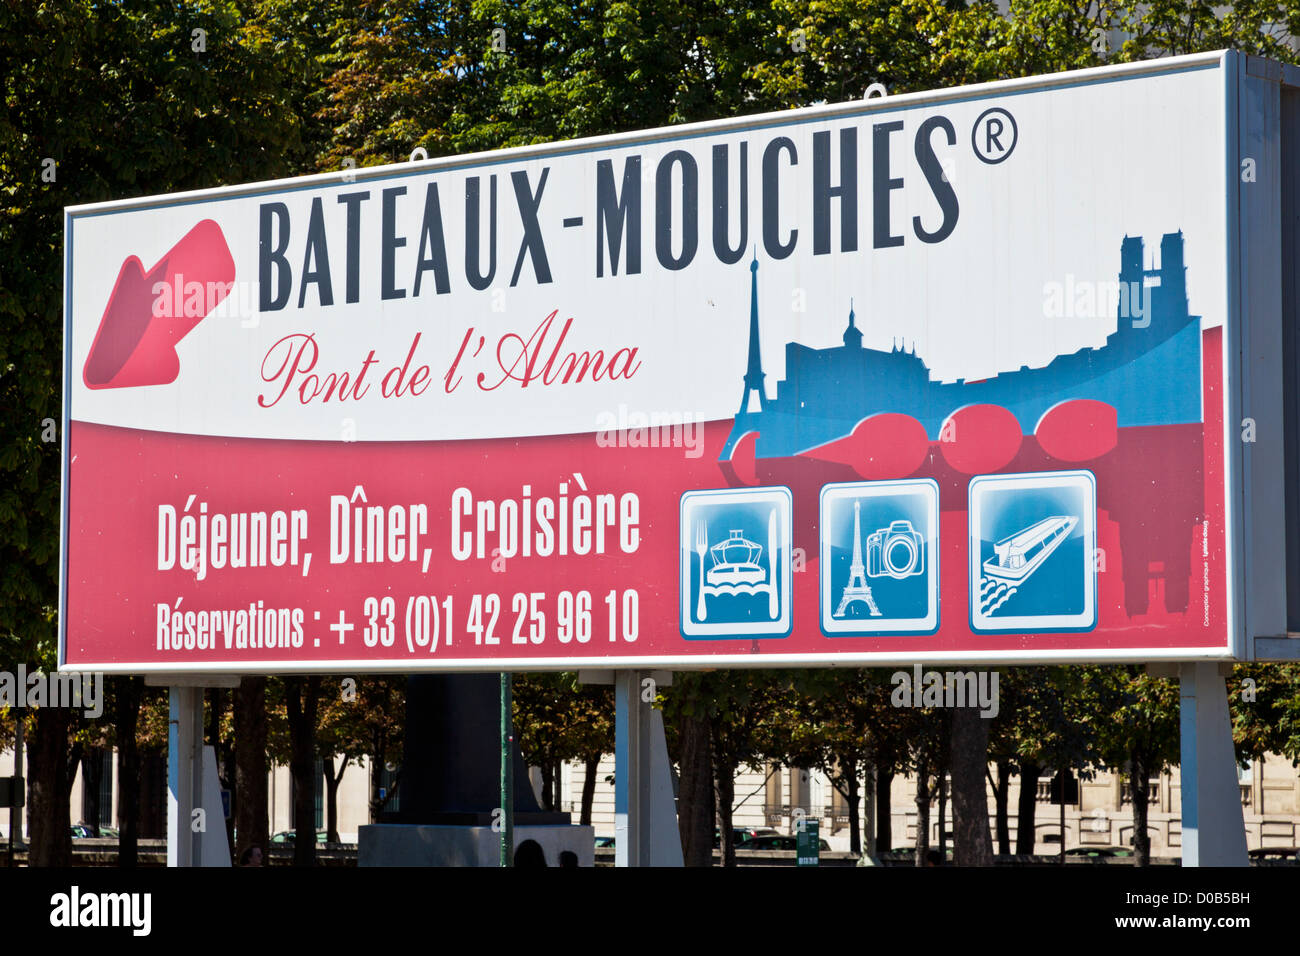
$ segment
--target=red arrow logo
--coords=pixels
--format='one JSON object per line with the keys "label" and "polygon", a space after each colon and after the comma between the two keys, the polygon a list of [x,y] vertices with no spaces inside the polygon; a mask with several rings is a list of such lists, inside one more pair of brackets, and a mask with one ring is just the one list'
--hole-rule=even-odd
{"label": "red arrow logo", "polygon": [[83,369],[83,381],[91,389],[162,385],[174,382],[180,372],[176,344],[229,295],[235,278],[234,262],[219,224],[207,218],[194,227],[146,273],[138,256],[131,256],[124,260]]}

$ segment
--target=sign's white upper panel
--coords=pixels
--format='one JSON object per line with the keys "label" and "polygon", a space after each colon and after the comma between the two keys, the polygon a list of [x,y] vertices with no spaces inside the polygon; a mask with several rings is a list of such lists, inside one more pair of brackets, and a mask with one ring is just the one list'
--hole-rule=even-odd
{"label": "sign's white upper panel", "polygon": [[770,388],[785,375],[786,343],[839,346],[851,306],[866,348],[916,350],[935,381],[979,380],[1103,344],[1114,329],[1124,237],[1144,237],[1150,259],[1161,236],[1182,232],[1188,299],[1205,328],[1223,323],[1225,314],[1224,81],[1217,60],[1202,58],[1143,75],[1091,70],[1065,85],[996,84],[956,95],[907,96],[657,132],[412,165],[268,186],[69,210],[70,417],[77,421],[198,435],[335,440],[345,428],[359,441],[465,439],[591,432],[625,407],[716,420],[732,417],[746,367],[751,259],[759,262],[763,365]]}

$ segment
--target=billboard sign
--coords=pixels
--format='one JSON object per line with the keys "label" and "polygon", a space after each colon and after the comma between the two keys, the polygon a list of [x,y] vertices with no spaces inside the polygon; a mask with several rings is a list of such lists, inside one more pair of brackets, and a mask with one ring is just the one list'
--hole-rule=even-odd
{"label": "billboard sign", "polygon": [[760,666],[849,663],[1137,660],[1240,656],[1241,523],[1233,516],[1235,363],[1232,56],[1215,54],[283,181],[72,208],[67,211],[63,666],[111,671],[285,671]]}

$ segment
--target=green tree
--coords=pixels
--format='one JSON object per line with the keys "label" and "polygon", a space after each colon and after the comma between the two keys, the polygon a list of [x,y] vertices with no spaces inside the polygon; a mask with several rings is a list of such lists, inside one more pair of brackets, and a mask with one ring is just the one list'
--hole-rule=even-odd
{"label": "green tree", "polygon": [[[401,16],[391,17],[388,12],[399,4],[338,0],[258,0],[248,27],[270,46],[283,79],[287,110],[295,125],[292,141],[288,143],[283,160],[294,175],[341,169],[339,159],[350,153],[334,153],[335,148],[346,140],[349,129],[332,125],[339,115],[330,107],[341,76],[351,63],[345,50],[367,29],[391,30],[402,26]],[[394,64],[401,62],[406,51],[379,42],[383,57]],[[360,81],[369,85],[374,78],[364,78]],[[406,158],[401,151],[393,159]]]}
{"label": "green tree", "polygon": [[338,787],[350,764],[365,757],[369,750],[369,737],[365,710],[361,704],[358,679],[350,677],[326,677],[321,679],[321,690],[314,734],[317,753],[323,767],[326,842],[339,843],[337,800]]}
{"label": "green tree", "polygon": [[[678,803],[680,828],[683,834],[683,853],[688,865],[710,865],[713,834],[702,820],[716,821],[723,866],[736,866],[735,849],[732,834],[736,774],[741,766],[755,766],[761,762],[761,724],[784,680],[776,672],[744,670],[678,674],[662,700],[670,753],[677,753],[681,774]],[[699,779],[707,767],[711,772],[709,781]]]}
{"label": "green tree", "polygon": [[320,169],[339,169],[348,160],[362,167],[406,160],[415,147],[424,147],[431,157],[455,152],[447,126],[458,99],[472,96],[481,83],[481,64],[471,61],[465,52],[472,35],[488,43],[490,27],[474,14],[472,2],[428,2],[424,0],[395,0],[387,3],[364,0],[342,16],[332,69],[324,81],[325,96],[315,114],[332,132],[316,159]]}
{"label": "green tree", "polygon": [[1111,770],[1126,775],[1132,805],[1136,862],[1139,867],[1149,865],[1150,841],[1147,825],[1148,781],[1180,761],[1179,690],[1177,681],[1148,676],[1140,665],[1081,668],[1080,697],[1090,716],[1080,719],[1091,725],[1101,763]]}
{"label": "green tree", "polygon": [[235,838],[232,844],[235,860],[241,859],[245,849],[255,846],[267,851],[270,837],[268,819],[268,719],[266,703],[267,677],[243,677],[233,695],[233,730],[235,754],[234,819]]}
{"label": "green tree", "polygon": [[315,864],[316,842],[315,801],[321,781],[316,772],[316,759],[323,754],[317,742],[322,704],[323,677],[314,675],[287,677],[269,680],[267,686],[268,724],[268,751],[275,762],[288,765],[292,782],[294,834],[294,866],[310,866]]}
{"label": "green tree", "polygon": [[[61,436],[48,430],[60,418],[63,206],[266,178],[285,172],[283,154],[295,144],[297,125],[287,108],[274,52],[233,3],[209,2],[181,5],[96,4],[85,0],[63,0],[45,4],[0,4],[0,62],[5,108],[0,114],[0,246],[7,252],[0,273],[0,403],[7,411],[0,421],[0,662],[52,669],[55,661]],[[34,865],[66,864],[70,859],[68,794],[74,718],[67,709],[43,708],[34,716],[30,786]],[[193,30],[206,30],[205,53],[193,51]]]}
{"label": "green tree", "polygon": [[547,811],[559,810],[560,764],[570,760],[583,760],[585,773],[580,809],[580,824],[590,825],[598,765],[602,756],[614,749],[614,706],[611,688],[579,684],[576,672],[516,675],[513,684],[513,716],[520,749],[526,763],[540,768],[542,776],[542,808]]}
{"label": "green tree", "polygon": [[660,695],[669,755],[679,766],[678,823],[682,844],[684,865],[690,867],[707,867],[712,865],[716,793],[714,783],[711,715],[712,711],[707,683],[708,674],[699,672],[677,673],[670,691]]}
{"label": "green tree", "polygon": [[742,766],[761,766],[762,757],[760,728],[765,714],[772,705],[775,691],[780,685],[782,675],[777,672],[744,669],[708,673],[705,686],[711,697],[710,727],[717,805],[719,841],[723,866],[736,867],[735,842],[733,834],[736,775]]}
{"label": "green tree", "polygon": [[397,676],[371,676],[359,682],[359,702],[362,708],[363,732],[368,745],[366,751],[369,758],[370,786],[370,822],[379,822],[380,816],[395,797],[400,786],[400,771],[396,782],[384,792],[382,773],[389,763],[401,766],[403,752],[406,704],[406,678]]}
{"label": "green tree", "polygon": [[1228,4],[1213,4],[1200,0],[1159,0],[1148,3],[1129,2],[1104,5],[1115,24],[1131,35],[1115,53],[1114,60],[1130,61],[1228,48],[1294,63],[1297,55],[1291,42],[1300,32],[1300,8],[1293,2],[1269,0]]}
{"label": "green tree", "polygon": [[863,669],[833,669],[786,672],[782,700],[767,716],[762,742],[766,755],[789,766],[820,770],[845,800],[848,812],[851,852],[862,853],[860,781],[877,755],[891,749],[897,739],[885,740],[903,728],[896,708],[892,708],[886,672]]}
{"label": "green tree", "polygon": [[816,102],[842,102],[860,99],[872,84],[881,84],[889,94],[997,79],[1003,63],[997,52],[1005,42],[1008,26],[990,2],[955,4],[924,0],[774,0],[776,43],[766,46],[767,56],[752,62],[748,72],[758,82],[763,97],[773,108],[803,106]]}
{"label": "green tree", "polygon": [[1010,775],[1015,772],[1020,778],[1015,854],[1030,855],[1035,852],[1037,785],[1041,776],[1066,769],[1080,772],[1100,760],[1097,750],[1097,725],[1083,705],[1082,684],[1083,675],[1078,667],[1016,667],[1001,671],[999,687],[999,713],[991,728],[990,755],[998,770],[998,779],[994,784],[1000,853],[1010,853],[1007,820],[1007,797]]}
{"label": "green tree", "polygon": [[1239,758],[1262,759],[1267,753],[1278,753],[1300,764],[1300,664],[1252,663],[1234,667],[1229,697],[1235,748]]}

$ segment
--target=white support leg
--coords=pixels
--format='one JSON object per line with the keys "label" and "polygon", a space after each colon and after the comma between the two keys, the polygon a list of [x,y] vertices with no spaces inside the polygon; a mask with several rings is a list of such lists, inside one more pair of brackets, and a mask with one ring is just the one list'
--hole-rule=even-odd
{"label": "white support leg", "polygon": [[1182,866],[1248,866],[1244,825],[1224,680],[1216,663],[1184,663],[1180,670]]}
{"label": "white support leg", "polygon": [[[614,675],[616,707],[615,828],[615,866],[682,866],[683,861],[661,712],[651,706],[657,688],[668,685],[672,675],[661,672],[616,671]],[[597,682],[597,675],[592,675],[590,682]]]}
{"label": "white support leg", "polygon": [[615,825],[615,865],[619,867],[642,866],[648,859],[645,807],[649,804],[646,789],[649,761],[648,705],[641,701],[641,672],[617,671],[615,683],[616,712]]}
{"label": "white support leg", "polygon": [[169,689],[168,778],[168,867],[196,867],[202,865],[202,833],[196,831],[191,822],[193,809],[199,806],[204,792],[202,744],[203,688],[194,686],[174,686]]}

